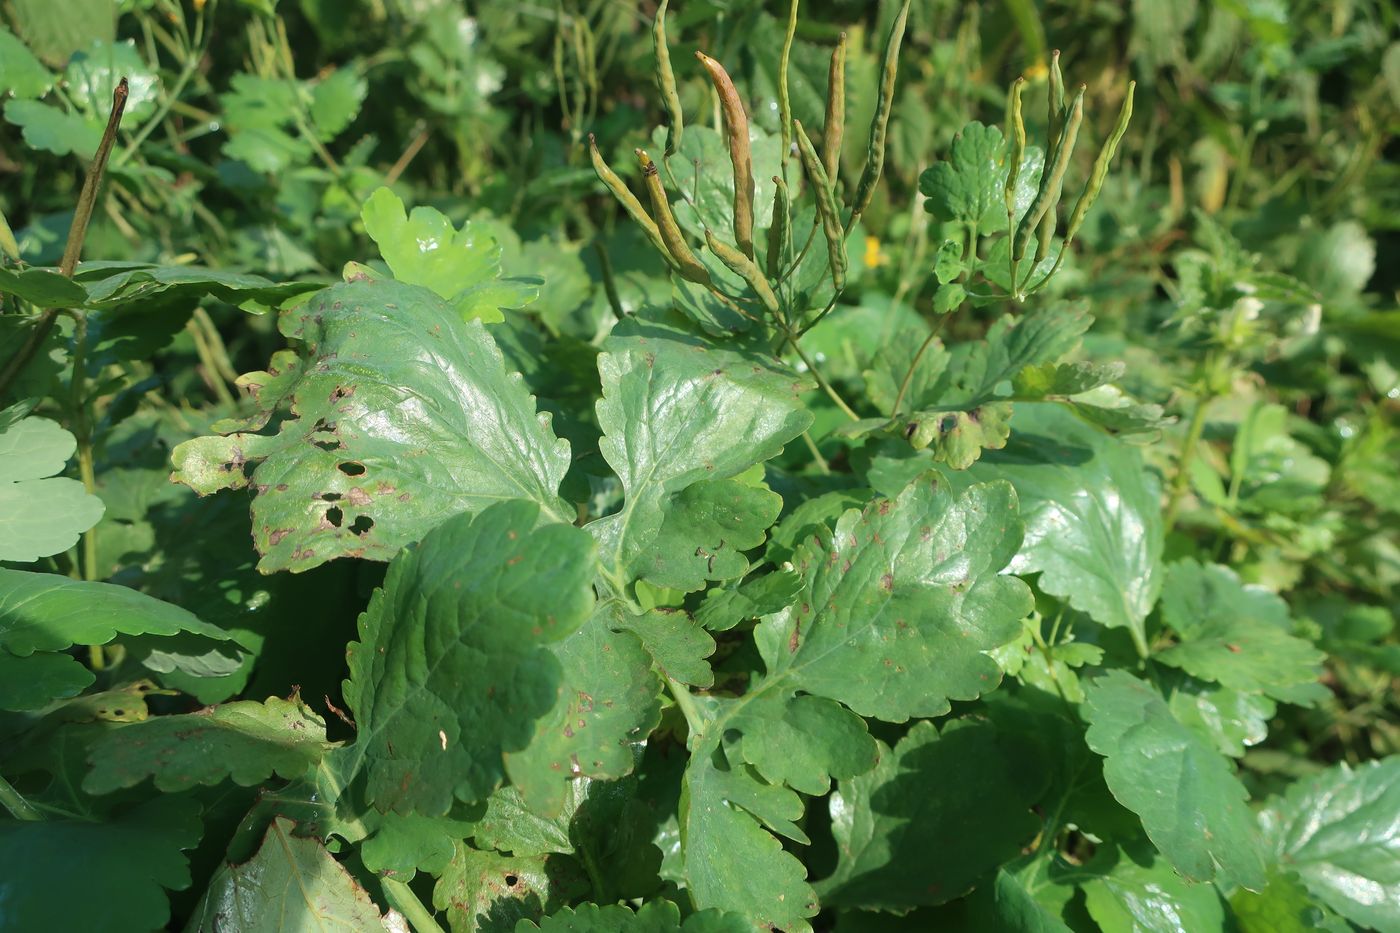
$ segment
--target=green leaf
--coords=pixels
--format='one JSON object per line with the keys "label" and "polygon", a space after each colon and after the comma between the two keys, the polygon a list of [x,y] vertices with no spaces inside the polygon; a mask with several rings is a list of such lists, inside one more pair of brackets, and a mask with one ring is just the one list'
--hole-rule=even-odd
{"label": "green leaf", "polygon": [[230,91],[219,95],[229,139],[223,146],[223,155],[246,162],[253,170],[266,173],[280,172],[292,165],[308,161],[314,154],[309,141],[287,130],[306,95],[299,81],[262,77],[244,72],[235,72],[230,82]]}
{"label": "green leaf", "polygon": [[350,125],[358,114],[367,93],[367,83],[355,66],[340,66],[311,86],[308,111],[319,138],[324,142],[329,142]]}
{"label": "green leaf", "polygon": [[[517,375],[506,372],[500,351],[480,323],[462,323],[450,307],[424,289],[389,281],[357,281],[326,289],[306,303],[283,312],[279,325],[284,335],[304,344],[302,357],[285,350],[274,356],[269,372],[245,375],[241,381],[255,390],[260,414],[242,423],[219,423],[216,429],[242,428],[226,437],[202,437],[174,449],[175,478],[201,494],[254,486],[253,527],[262,571],[304,570],[344,555],[386,560],[451,514],[475,512],[500,499],[527,498],[539,503],[549,517],[573,519],[573,512],[555,494],[569,465],[568,444],[554,436]],[[294,405],[295,417],[282,422],[276,435],[248,433],[263,427],[277,409]]]}
{"label": "green leaf", "polygon": [[972,121],[955,135],[948,158],[925,170],[919,180],[920,191],[929,198],[926,208],[944,221],[961,221],[976,227],[993,225],[993,212],[1005,213],[1003,190],[1008,170],[1004,161],[1005,143],[1001,129]]}
{"label": "green leaf", "polygon": [[[709,557],[697,555],[657,566],[658,548],[679,547],[677,535],[699,532],[705,538],[686,542],[692,555],[697,544],[720,559],[720,573],[731,575],[747,561],[730,553],[732,541],[720,547],[721,534],[737,534],[740,548],[761,542],[761,527],[771,522],[775,497],[765,491],[740,490],[741,483],[724,482],[773,457],[811,424],[811,414],[802,408],[798,395],[808,387],[805,380],[752,354],[720,348],[667,325],[632,320],[618,325],[599,360],[604,398],[597,404],[601,452],[621,481],[627,497],[622,510],[587,526],[600,540],[604,564],[620,577],[686,584],[686,588],[700,589],[711,576]],[[702,481],[710,485],[683,496],[679,494]]]}
{"label": "green leaf", "polygon": [[73,645],[102,645],[122,635],[173,635],[184,632],[220,643],[218,651],[238,653],[225,632],[203,621],[186,610],[122,586],[98,582],[81,581],[57,575],[0,568],[0,648],[24,658],[38,651],[61,651]]}
{"label": "green leaf", "polygon": [[1270,873],[1268,884],[1261,893],[1240,889],[1230,899],[1230,906],[1237,928],[1243,933],[1309,933],[1320,930],[1327,930],[1333,933],[1348,933],[1354,929],[1313,899],[1296,874],[1275,867]]}
{"label": "green leaf", "polygon": [[1213,564],[1204,566],[1189,558],[1169,566],[1162,595],[1162,619],[1180,635],[1182,641],[1154,656],[1162,663],[1182,669],[1193,676],[1244,693],[1265,695],[1284,702],[1309,705],[1330,697],[1330,692],[1318,682],[1325,656],[1308,642],[1290,634],[1291,622],[1286,604],[1280,597],[1259,587],[1245,586],[1230,568]]}
{"label": "green leaf", "polygon": [[[202,834],[199,803],[187,798],[164,797],[134,807],[105,823],[63,818],[37,822],[0,822],[0,903],[4,904],[5,927],[17,930],[54,931],[109,930],[115,933],[144,933],[165,927],[171,916],[165,890],[182,890],[192,883],[184,850],[193,849]],[[75,879],[81,879],[81,896],[75,889]]]}
{"label": "green leaf", "polygon": [[570,856],[553,855],[518,857],[478,849],[460,843],[433,890],[433,906],[446,912],[452,933],[510,933],[520,920],[538,920],[548,912],[554,911],[590,889],[582,870]]}
{"label": "green leaf", "polygon": [[1261,742],[1267,737],[1269,724],[1277,710],[1275,702],[1266,696],[1244,693],[1216,684],[1204,682],[1178,672],[1175,676],[1165,675],[1159,680],[1168,695],[1168,702],[1173,714],[1179,721],[1211,739],[1219,751],[1234,758],[1241,758],[1248,748]]}
{"label": "green leaf", "polygon": [[[1108,870],[1082,885],[1088,912],[1104,933],[1178,933],[1185,930],[1225,930],[1225,914],[1218,891],[1212,885],[1193,885],[1182,879],[1173,869],[1170,863],[1145,845],[1115,853],[1117,859]],[[1086,867],[1103,871],[1096,859]]]}
{"label": "green leaf", "polygon": [[565,668],[547,646],[566,638],[586,621],[593,605],[593,543],[584,532],[564,524],[538,525],[539,507],[524,500],[501,503],[475,516],[457,514],[429,533],[418,548],[404,552],[391,563],[383,588],[376,591],[360,621],[360,641],[351,644],[345,694],[357,724],[356,745],[367,769],[367,798],[381,810],[446,815],[455,797],[468,802],[488,796],[504,777],[502,753],[524,750],[535,732],[535,720],[549,711],[564,681]]}
{"label": "green leaf", "polygon": [[229,779],[241,786],[253,786],[275,775],[290,780],[304,776],[331,748],[325,737],[325,722],[295,697],[292,701],[270,698],[264,703],[241,701],[207,708],[188,714],[156,717],[105,735],[94,744],[90,757],[92,768],[82,784],[87,793],[102,794],[133,786],[150,776],[160,791],[176,792]]}
{"label": "green leaf", "polygon": [[[1041,787],[1027,750],[1009,742],[992,723],[974,720],[954,720],[939,731],[931,722],[918,722],[892,750],[882,748],[879,765],[872,772],[843,783],[829,805],[840,858],[833,874],[816,885],[824,905],[904,912],[917,906],[946,903],[967,894],[982,878],[1017,856],[1041,825],[1030,809]],[[931,845],[931,840],[958,840],[957,845]]]}
{"label": "green leaf", "polygon": [[230,928],[253,933],[277,933],[290,929],[391,930],[395,929],[349,872],[317,840],[294,835],[297,824],[279,816],[268,828],[261,847],[252,859],[242,864],[225,864],[216,873],[185,929],[189,933],[213,933]]}
{"label": "green leaf", "polygon": [[27,417],[0,428],[0,560],[27,562],[62,552],[76,544],[81,534],[97,524],[105,510],[101,500],[89,494],[79,481],[53,475],[62,471],[77,447],[76,438],[56,423],[43,418]]}
{"label": "green leaf", "polygon": [[[734,193],[733,167],[726,137],[711,127],[693,124],[687,127],[680,148],[661,165],[664,182],[672,196],[673,208],[677,221],[689,234],[703,240],[706,226],[727,241],[732,238]],[[781,174],[781,139],[751,125],[749,134],[755,193],[753,203],[755,229],[770,227],[774,192],[773,176]],[[652,134],[654,150],[664,151],[666,128],[658,127]]]}
{"label": "green leaf", "polygon": [[[782,570],[754,577],[733,588],[714,588],[708,591],[695,616],[697,622],[712,631],[726,631],[749,619],[757,619],[787,608],[803,589],[803,578],[795,572]],[[843,499],[838,514],[854,503]]]}
{"label": "green leaf", "polygon": [[1258,831],[1246,802],[1248,794],[1229,764],[1208,739],[1178,722],[1161,696],[1144,682],[1123,671],[1110,671],[1086,688],[1087,700],[1082,708],[1089,725],[1086,739],[1090,747],[1105,758],[1104,776],[1115,798],[1140,816],[1151,841],[1189,881],[1221,881],[1259,891],[1266,882],[1266,865]]}
{"label": "green leaf", "polygon": [[541,933],[750,933],[752,927],[741,915],[712,909],[690,913],[682,923],[679,907],[669,901],[659,900],[646,903],[635,912],[627,906],[586,904],[565,908],[536,922],[523,921],[515,928],[517,933],[528,933],[537,929]]}
{"label": "green leaf", "polygon": [[1004,479],[1015,485],[1026,530],[1024,544],[1010,567],[1017,574],[1039,573],[1038,586],[1106,626],[1127,629],[1145,650],[1145,622],[1161,589],[1163,536],[1160,512],[1160,485],[1137,450],[1087,425],[1059,406],[1030,403],[1017,405],[1013,438],[1006,450],[978,464],[971,472],[972,481]]}
{"label": "green leaf", "polygon": [[969,700],[997,686],[1001,671],[984,652],[1014,639],[1032,605],[1029,589],[1019,579],[1001,574],[1022,539],[1014,492],[1005,482],[973,486],[959,495],[939,476],[926,473],[893,498],[874,501],[861,512],[846,511],[833,531],[818,527],[814,540],[801,545],[792,560],[807,582],[794,606],[761,622],[756,636],[770,678],[781,678],[802,691],[840,701],[859,714],[895,722],[947,713],[952,699]]}
{"label": "green leaf", "polygon": [[[366,231],[378,246],[381,254],[399,281],[427,288],[448,301],[466,321],[476,316],[485,323],[502,322],[501,305],[490,305],[491,292],[472,293],[477,289],[495,286],[500,274],[501,248],[490,235],[476,230],[471,220],[458,231],[448,218],[433,208],[421,206],[406,214],[403,202],[386,186],[376,190],[365,203],[361,215]],[[516,301],[519,295],[514,291],[501,294],[501,300]]]}
{"label": "green leaf", "polygon": [[88,298],[87,291],[79,284],[54,272],[44,269],[29,268],[17,271],[9,268],[0,268],[0,293],[11,294],[39,308],[72,308],[84,306]]}
{"label": "green leaf", "polygon": [[32,99],[44,96],[54,84],[54,76],[14,34],[0,25],[0,95],[8,95],[20,99]]}
{"label": "green leaf", "polygon": [[100,143],[102,130],[77,115],[34,100],[11,99],[5,103],[4,114],[6,121],[21,128],[25,144],[31,148],[48,151],[59,157],[74,153],[89,160]]}
{"label": "green leaf", "polygon": [[660,529],[648,553],[639,556],[643,578],[654,584],[687,592],[705,588],[707,581],[724,581],[742,578],[750,567],[744,552],[764,544],[766,530],[777,519],[782,507],[782,498],[763,484],[760,466],[734,479],[699,481],[680,490],[663,503],[664,515]]}
{"label": "green leaf", "polygon": [[636,636],[627,631],[616,631],[623,609],[615,602],[600,605],[591,618],[568,638],[549,646],[561,677],[551,705],[533,724],[533,736],[524,749],[506,749],[506,772],[532,808],[543,814],[557,813],[564,804],[568,779],[580,776],[608,779],[628,774],[634,766],[632,746],[645,738],[659,723],[661,682],[652,669],[652,660]]}
{"label": "green leaf", "polygon": [[95,676],[73,656],[57,653],[37,653],[24,658],[0,649],[0,710],[21,711],[41,709],[53,701],[76,696],[95,681]]}
{"label": "green leaf", "polygon": [[655,609],[640,617],[618,612],[613,621],[614,627],[624,629],[635,634],[663,674],[681,683],[706,688],[713,686],[714,676],[706,659],[715,652],[716,643],[697,619],[682,610],[672,609]]}
{"label": "green leaf", "polygon": [[118,83],[125,77],[128,85],[124,116],[125,126],[137,125],[155,112],[159,95],[159,76],[141,57],[134,40],[95,41],[85,50],[74,55],[63,74],[68,97],[100,132],[107,122]]}
{"label": "green leaf", "polygon": [[1283,796],[1272,799],[1259,817],[1267,845],[1283,869],[1296,872],[1312,896],[1357,925],[1382,930],[1400,930],[1400,755],[1351,767],[1343,762],[1291,786]]}
{"label": "green leaf", "polygon": [[[700,735],[692,737],[680,829],[686,881],[696,906],[739,910],[756,922],[804,932],[818,905],[800,862],[784,852],[766,829],[804,844],[807,839],[795,822],[802,814],[802,799],[776,780],[810,793],[823,793],[830,778],[849,779],[875,765],[875,748],[856,713],[897,722],[947,713],[951,699],[972,699],[997,685],[1001,671],[984,652],[1014,638],[1031,606],[1030,592],[1020,580],[999,574],[1019,544],[1014,492],[1005,483],[974,487],[956,499],[947,485],[931,474],[911,483],[899,496],[844,513],[833,530],[819,525],[791,558],[805,581],[794,605],[762,620],[754,633],[767,675],[741,699],[719,701]],[[807,747],[795,753],[798,732]]]}
{"label": "green leaf", "polygon": [[87,302],[90,306],[107,310],[132,311],[160,309],[163,305],[151,300],[158,296],[194,301],[208,294],[231,304],[255,303],[276,306],[291,297],[321,287],[315,282],[296,282],[278,283],[259,275],[193,266],[160,266],[142,262],[90,261],[79,264],[75,280],[87,290]]}

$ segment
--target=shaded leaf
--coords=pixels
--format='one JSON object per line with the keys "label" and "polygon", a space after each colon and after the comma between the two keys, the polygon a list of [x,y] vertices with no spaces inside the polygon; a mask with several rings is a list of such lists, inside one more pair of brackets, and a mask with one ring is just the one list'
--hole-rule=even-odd
{"label": "shaded leaf", "polygon": [[80,481],[53,475],[62,471],[78,446],[74,436],[54,422],[29,416],[0,428],[0,560],[28,562],[64,551],[76,544],[80,535],[101,520],[104,508],[100,499],[89,494]]}

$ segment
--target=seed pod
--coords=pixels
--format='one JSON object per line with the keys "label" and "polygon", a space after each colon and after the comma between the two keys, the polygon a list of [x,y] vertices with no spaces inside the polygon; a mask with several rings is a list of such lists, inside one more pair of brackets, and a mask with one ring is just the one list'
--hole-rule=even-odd
{"label": "seed pod", "polygon": [[666,193],[655,164],[644,150],[638,148],[636,152],[643,169],[643,174],[656,216],[660,236],[678,271],[685,279],[704,286],[710,286],[712,282],[710,275],[691,250],[673,216]]}
{"label": "seed pod", "polygon": [[822,144],[822,161],[828,177],[834,185],[838,177],[845,119],[845,68],[847,35],[842,31],[831,57]]}
{"label": "seed pod", "polygon": [[1074,208],[1065,235],[1065,248],[1073,240],[1087,213],[1101,191],[1111,162],[1130,122],[1132,113],[1135,82],[1129,82],[1127,93],[1119,113],[1115,127],[1098,154],[1092,169],[1089,181]]}
{"label": "seed pod", "polygon": [[751,159],[748,120],[738,93],[727,72],[719,62],[698,51],[696,55],[708,72],[719,96],[733,167],[734,191],[734,229],[735,241],[741,251],[749,258],[753,258],[753,206],[755,190]]}
{"label": "seed pod", "polygon": [[828,247],[833,283],[839,293],[844,287],[848,263],[845,244],[845,232],[840,221],[839,209],[826,172],[811,142],[798,120],[793,122],[803,166],[816,199],[817,209]]}
{"label": "seed pod", "polygon": [[[1048,133],[1046,154],[1047,162],[1057,150],[1064,127],[1065,113],[1065,93],[1063,77],[1060,64],[1060,50],[1052,50],[1047,83]],[[1039,232],[1039,241],[1037,249],[1037,263],[1042,259],[1049,249],[1055,226],[1055,213],[1052,209],[1043,220]]]}
{"label": "seed pod", "polygon": [[776,296],[768,282],[755,263],[736,249],[718,238],[707,227],[706,232],[707,244],[712,252],[732,271],[743,279],[755,293],[766,310],[776,318],[779,314],[779,305]]}
{"label": "seed pod", "polygon": [[[1022,111],[1022,94],[1026,80],[1019,76],[1012,84],[1008,98],[1007,135],[1011,145],[1007,178],[1004,188],[1004,197],[1009,226],[1015,223],[1015,192],[1027,142],[1027,138]],[[1008,235],[1014,235],[1014,230],[1008,229]]]}
{"label": "seed pod", "polygon": [[866,163],[856,188],[851,217],[846,227],[851,228],[870,203],[883,169],[886,135],[893,103],[899,51],[907,22],[910,0],[904,1],[887,38],[883,54],[882,77],[878,93],[875,113],[872,122]]}
{"label": "seed pod", "polygon": [[[1050,228],[1053,234],[1054,224],[1054,210],[1059,200],[1064,178],[1077,137],[1083,111],[1084,88],[1081,86],[1072,103],[1067,121],[1052,162],[1043,171],[1040,185],[1031,206],[1016,233],[1013,244],[1012,259],[1018,262],[1023,259],[1031,238],[1046,216],[1050,216]],[[1044,259],[1038,249],[1036,262]]]}
{"label": "seed pod", "polygon": [[653,41],[656,60],[656,83],[668,116],[668,125],[665,152],[667,156],[673,155],[681,145],[684,126],[684,119],[676,82],[671,63],[665,27],[665,21],[669,0],[663,0],[659,5],[653,27]]}
{"label": "seed pod", "polygon": [[657,224],[621,178],[606,164],[597,147],[594,135],[589,133],[590,156],[596,173],[634,222],[638,224],[669,265],[675,265],[659,231]]}
{"label": "seed pod", "polygon": [[787,157],[791,144],[790,130],[791,108],[788,79],[791,51],[795,35],[798,13],[799,0],[789,0],[789,13],[784,42],[780,56],[778,93],[780,133],[783,159]]}
{"label": "seed pod", "polygon": [[769,231],[767,259],[767,272],[769,277],[775,280],[780,278],[783,264],[786,258],[791,252],[792,244],[791,221],[791,209],[788,188],[780,177],[774,176],[772,180],[775,186],[772,224]]}

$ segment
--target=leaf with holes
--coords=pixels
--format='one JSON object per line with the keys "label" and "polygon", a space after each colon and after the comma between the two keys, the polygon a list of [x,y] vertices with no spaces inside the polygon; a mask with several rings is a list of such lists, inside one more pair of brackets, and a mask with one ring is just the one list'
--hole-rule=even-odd
{"label": "leaf with holes", "polygon": [[[546,517],[572,520],[573,512],[556,495],[569,463],[568,442],[557,439],[518,376],[506,371],[500,351],[479,322],[462,322],[450,307],[423,288],[384,280],[352,282],[325,289],[308,302],[282,313],[281,332],[303,345],[300,355],[285,351],[274,356],[269,372],[248,374],[241,381],[257,394],[258,414],[243,422],[217,425],[238,430],[223,437],[202,437],[182,444],[174,451],[175,479],[203,494],[252,486],[256,493],[252,510],[261,571],[305,570],[341,556],[358,556],[387,561],[449,515],[478,511],[501,499],[523,498],[538,503]],[[254,434],[285,406],[295,413],[275,434]]]}

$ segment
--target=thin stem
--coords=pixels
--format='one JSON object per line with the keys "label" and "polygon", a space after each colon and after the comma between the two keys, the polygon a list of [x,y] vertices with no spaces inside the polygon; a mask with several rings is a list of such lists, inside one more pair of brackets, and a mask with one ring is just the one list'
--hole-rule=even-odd
{"label": "thin stem", "polygon": [[[122,77],[113,93],[113,103],[108,122],[82,187],[59,268],[60,275],[71,279],[78,263],[99,190],[122,117],[129,92],[127,79]],[[0,375],[0,400],[2,400],[20,374],[37,353],[54,326],[60,309],[50,307],[44,314],[22,347],[6,364]]]}
{"label": "thin stem", "polygon": [[696,705],[693,697],[685,686],[667,675],[666,680],[668,688],[685,719],[691,736],[699,735],[704,727],[704,717]]}
{"label": "thin stem", "polygon": [[1190,470],[1203,434],[1207,410],[1214,398],[1214,394],[1206,394],[1198,402],[1193,413],[1185,442],[1179,457],[1177,470],[1174,476],[1164,519],[1164,533],[1170,533],[1174,527],[1189,480]]}
{"label": "thin stem", "polygon": [[783,325],[785,335],[789,343],[817,382],[819,387],[827,394],[838,408],[853,421],[859,421],[860,417],[841,397],[819,372],[814,363],[800,347],[797,337],[784,321],[779,323]]}
{"label": "thin stem", "polygon": [[117,161],[122,164],[129,160],[155,129],[162,124],[187,84],[195,73],[208,48],[205,39],[205,21],[217,4],[217,0],[212,0],[207,4],[197,5],[198,12],[193,47],[187,50],[184,65],[181,72],[156,111],[137,132],[126,146]]}
{"label": "thin stem", "polygon": [[0,776],[0,803],[15,819],[23,821],[43,821],[44,817],[42,813],[25,799],[7,780]]}
{"label": "thin stem", "polygon": [[599,258],[599,263],[606,296],[618,321],[622,320],[626,315],[616,284],[614,272],[611,261],[606,248],[601,240],[594,240],[594,246]]}
{"label": "thin stem", "polygon": [[393,185],[403,173],[430,138],[429,130],[424,126],[413,138],[386,175],[384,181],[385,185]]}
{"label": "thin stem", "polygon": [[932,329],[916,353],[900,385],[890,416],[892,420],[898,417],[905,397],[915,372],[924,355],[933,342],[938,337],[947,321],[957,309],[941,317]]}
{"label": "thin stem", "polygon": [[405,917],[417,933],[443,933],[442,928],[408,885],[398,879],[385,876],[381,876],[380,880],[382,889],[391,906]]}
{"label": "thin stem", "polygon": [[831,475],[831,471],[828,463],[812,437],[810,431],[804,431],[801,436],[813,457],[819,471],[823,475]]}

